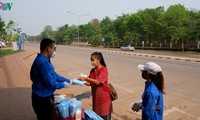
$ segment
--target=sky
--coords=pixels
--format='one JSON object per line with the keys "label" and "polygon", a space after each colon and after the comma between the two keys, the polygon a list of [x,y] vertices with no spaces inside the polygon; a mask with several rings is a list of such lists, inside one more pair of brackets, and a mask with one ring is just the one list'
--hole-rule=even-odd
{"label": "sky", "polygon": [[[43,30],[46,25],[51,25],[54,30],[66,24],[71,25],[78,25],[78,16],[73,15],[72,13],[79,15],[79,24],[86,24],[95,18],[101,20],[107,16],[114,20],[115,19],[123,14],[127,14],[136,13],[138,9],[154,8],[162,6],[166,9],[172,5],[180,3],[189,9],[194,8],[200,10],[200,0],[0,0],[0,2],[5,3],[13,3],[11,10],[4,11],[0,8],[0,16],[6,23],[10,20],[14,20],[16,24],[15,28],[21,28],[23,32],[29,35],[39,35]],[[69,10],[71,13],[68,13]]]}

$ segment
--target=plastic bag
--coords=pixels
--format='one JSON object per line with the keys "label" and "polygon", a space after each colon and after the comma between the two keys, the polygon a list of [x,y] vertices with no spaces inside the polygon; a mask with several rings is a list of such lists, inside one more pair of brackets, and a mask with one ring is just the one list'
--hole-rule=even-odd
{"label": "plastic bag", "polygon": [[77,100],[74,98],[73,100],[72,98],[69,106],[69,113],[71,117],[75,117],[76,112],[77,110],[81,110],[82,106],[81,102]]}
{"label": "plastic bag", "polygon": [[55,95],[54,98],[54,103],[60,103],[61,100],[65,99],[65,95]]}
{"label": "plastic bag", "polygon": [[60,117],[64,119],[68,117],[69,117],[69,111],[70,99],[66,99],[68,98],[62,100],[59,102],[61,103],[56,106],[59,113]]}

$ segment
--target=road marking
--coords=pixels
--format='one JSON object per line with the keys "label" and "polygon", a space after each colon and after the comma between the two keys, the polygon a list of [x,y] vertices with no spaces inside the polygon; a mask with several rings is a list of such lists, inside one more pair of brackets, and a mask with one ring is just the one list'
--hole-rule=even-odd
{"label": "road marking", "polygon": [[26,59],[21,59],[22,61],[29,70],[31,68],[25,60]]}
{"label": "road marking", "polygon": [[173,109],[165,110],[164,112],[164,116],[166,116],[175,111],[177,111],[183,114],[185,114],[185,115],[194,119],[200,120],[200,118],[199,118],[195,116],[185,112],[175,107],[171,108]]}
{"label": "road marking", "polygon": [[177,110],[173,109],[168,109],[166,110],[165,108],[164,112],[164,116],[165,116]]}
{"label": "road marking", "polygon": [[128,92],[132,93],[135,92],[131,90],[124,87],[118,85],[114,83],[111,83],[117,87],[122,89]]}
{"label": "road marking", "polygon": [[175,110],[184,114],[190,117],[195,119],[199,119],[199,118],[193,115],[187,113],[179,109],[174,107]]}
{"label": "road marking", "polygon": [[28,69],[32,68],[31,67],[25,60],[35,55],[36,54],[38,53],[36,52],[33,53],[29,55],[27,55],[21,58],[21,59],[25,64]]}

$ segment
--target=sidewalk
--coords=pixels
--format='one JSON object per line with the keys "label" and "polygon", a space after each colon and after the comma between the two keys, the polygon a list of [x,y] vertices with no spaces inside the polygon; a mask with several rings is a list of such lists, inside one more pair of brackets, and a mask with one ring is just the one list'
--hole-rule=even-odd
{"label": "sidewalk", "polygon": [[26,56],[34,52],[32,51],[27,51],[19,53],[3,57],[0,57],[0,94],[1,98],[0,107],[0,120],[36,120],[36,117],[31,105],[31,82],[29,76],[29,69],[22,60],[24,56]]}

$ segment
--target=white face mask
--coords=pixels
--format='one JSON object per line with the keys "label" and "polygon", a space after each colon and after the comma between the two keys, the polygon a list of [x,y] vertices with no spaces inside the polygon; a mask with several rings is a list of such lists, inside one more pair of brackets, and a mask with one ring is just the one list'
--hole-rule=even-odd
{"label": "white face mask", "polygon": [[56,51],[54,51],[51,56],[51,58],[55,58],[56,54]]}

